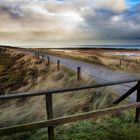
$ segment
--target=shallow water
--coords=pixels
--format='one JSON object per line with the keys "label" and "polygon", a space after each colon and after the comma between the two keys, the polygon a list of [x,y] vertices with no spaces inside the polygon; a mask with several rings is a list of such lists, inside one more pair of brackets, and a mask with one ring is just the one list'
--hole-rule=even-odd
{"label": "shallow water", "polygon": [[140,57],[140,53],[128,52],[115,52],[113,53],[104,53],[106,54],[114,56],[120,56],[133,57]]}

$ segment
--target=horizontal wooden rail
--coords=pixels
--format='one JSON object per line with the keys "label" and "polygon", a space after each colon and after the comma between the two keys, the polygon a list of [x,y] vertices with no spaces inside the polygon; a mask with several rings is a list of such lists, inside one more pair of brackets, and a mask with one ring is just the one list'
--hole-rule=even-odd
{"label": "horizontal wooden rail", "polygon": [[11,82],[9,83],[0,83],[0,85],[4,85],[17,84],[22,84],[26,82]]}
{"label": "horizontal wooden rail", "polygon": [[97,88],[116,85],[127,83],[135,82],[140,81],[140,78],[134,78],[136,79],[126,80],[111,82],[105,82],[100,84],[96,84],[88,86],[77,87],[69,88],[58,89],[52,90],[45,90],[33,92],[29,92],[17,94],[2,95],[0,96],[0,100],[10,99],[22,97],[25,97],[38,96],[44,95],[52,93],[53,94],[62,93],[66,93],[74,91],[84,90],[88,89]]}
{"label": "horizontal wooden rail", "polygon": [[93,111],[86,113],[82,113],[78,115],[70,115],[72,116],[58,118],[45,121],[35,122],[37,123],[31,123],[20,125],[15,126],[11,127],[1,128],[0,131],[0,136],[2,136],[9,135],[14,133],[25,132],[34,130],[44,128],[51,126],[56,126],[58,125],[72,122],[86,119],[95,118],[95,119],[101,116],[103,116],[109,114],[113,114],[126,110],[140,107],[140,103],[136,103],[132,104],[126,105],[121,106],[113,107],[105,109],[97,110],[98,111]]}

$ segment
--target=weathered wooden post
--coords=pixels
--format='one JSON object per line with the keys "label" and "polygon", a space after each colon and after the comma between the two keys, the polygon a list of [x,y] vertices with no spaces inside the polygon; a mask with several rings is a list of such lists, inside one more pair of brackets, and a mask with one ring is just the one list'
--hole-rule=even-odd
{"label": "weathered wooden post", "polygon": [[77,67],[77,80],[78,82],[81,78],[81,68],[79,67]]}
{"label": "weathered wooden post", "polygon": [[[140,81],[138,81],[137,90],[136,101],[139,102],[140,102]],[[136,108],[136,111],[135,122],[139,122],[140,118],[140,108]]]}
{"label": "weathered wooden post", "polygon": [[47,57],[48,65],[50,64],[50,59],[51,58]]}
{"label": "weathered wooden post", "polygon": [[122,60],[120,60],[120,67],[122,64]]}
{"label": "weathered wooden post", "polygon": [[[46,109],[48,121],[50,119],[53,119],[53,110],[52,97],[52,93],[48,94],[46,94]],[[49,126],[48,129],[48,140],[54,140],[54,126]]]}
{"label": "weathered wooden post", "polygon": [[57,71],[61,70],[60,69],[60,62],[61,61],[57,60]]}

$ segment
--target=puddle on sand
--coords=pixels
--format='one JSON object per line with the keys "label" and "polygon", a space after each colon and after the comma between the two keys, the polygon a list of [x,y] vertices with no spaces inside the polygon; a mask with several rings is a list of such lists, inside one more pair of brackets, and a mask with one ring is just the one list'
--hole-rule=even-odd
{"label": "puddle on sand", "polygon": [[140,53],[136,53],[132,52],[133,53],[129,52],[116,52],[112,53],[106,53],[104,54],[115,56],[120,56],[133,57],[140,57]]}

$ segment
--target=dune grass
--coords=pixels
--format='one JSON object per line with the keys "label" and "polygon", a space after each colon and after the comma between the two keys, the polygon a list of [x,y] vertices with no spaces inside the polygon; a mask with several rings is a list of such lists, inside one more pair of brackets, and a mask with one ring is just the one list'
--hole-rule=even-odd
{"label": "dune grass", "polygon": [[[120,113],[111,117],[107,116],[96,120],[90,120],[80,121],[73,123],[62,125],[55,128],[55,132],[56,140],[119,140],[132,140],[134,137],[134,140],[139,140],[140,136],[139,132],[140,130],[139,126],[133,123],[134,119],[134,113],[135,112],[131,111],[124,113]],[[24,67],[20,67],[24,74],[24,80],[29,80],[29,82],[25,87],[21,87],[20,91],[31,91],[56,88],[69,87],[77,87],[83,85],[89,85],[95,83],[95,81],[81,79],[81,81],[77,81],[75,72],[65,67],[61,67],[60,71],[56,71],[56,65],[53,63],[49,66],[29,56],[24,58],[24,59],[20,59],[20,62],[17,62],[12,66],[18,70],[20,69],[17,66],[23,65],[23,60],[25,60]],[[101,88],[97,89],[92,89],[80,91],[72,92],[68,94],[61,94],[53,95],[53,103],[54,117],[59,117],[71,115],[98,109],[105,108],[111,106],[112,102],[116,96],[110,89],[106,88]],[[0,127],[11,126],[16,124],[20,124],[38,121],[46,119],[45,98],[43,97],[37,97],[18,99],[4,102],[0,104]],[[1,137],[0,140],[47,140],[47,128],[26,133],[16,134],[10,135],[12,136]],[[15,81],[16,77],[16,73],[15,76],[8,78],[9,81]],[[26,72],[24,68],[28,69]],[[33,83],[32,85],[28,84]],[[32,59],[32,63],[30,62]]]}
{"label": "dune grass", "polygon": [[51,55],[54,55],[67,58],[73,59],[86,62],[94,64],[96,64],[104,66],[117,71],[124,71],[132,73],[138,73],[139,75],[140,71],[140,65],[139,61],[135,60],[137,61],[132,61],[132,59],[129,63],[129,59],[127,60],[127,57],[126,59],[127,61],[124,60],[123,60],[121,65],[120,66],[120,61],[118,60],[122,59],[123,59],[123,58],[119,56],[117,58],[115,55],[114,60],[116,60],[115,59],[119,61],[116,64],[115,61],[111,61],[113,62],[108,64],[105,61],[98,56],[92,55],[94,56],[87,56],[85,57],[80,54],[78,55],[73,55],[68,53],[62,52],[51,51],[50,49],[38,49],[39,51],[43,51]]}
{"label": "dune grass", "polygon": [[125,71],[133,73],[138,73],[139,75],[140,71],[140,63],[134,62],[123,61],[121,65],[117,63],[114,63],[113,65],[113,63],[109,65],[109,67],[115,69],[113,70],[118,70]]}
{"label": "dune grass", "polygon": [[69,124],[71,125],[62,126],[59,128],[58,129],[57,136],[57,140],[138,140],[140,139],[140,135],[139,133],[140,129],[139,125],[136,124],[135,125],[132,111],[129,111],[129,112],[119,115],[121,116],[115,117],[110,117],[108,116],[98,120],[98,121],[90,120],[80,121],[75,123]]}
{"label": "dune grass", "polygon": [[[92,120],[88,120],[80,121],[72,123],[59,126],[55,128],[55,136],[56,140],[139,140],[140,138],[140,132],[139,134],[140,129],[140,125],[135,123],[134,122],[134,111],[132,110],[128,111],[124,112],[126,113],[122,113],[118,116],[106,116],[101,118],[96,121],[91,119]],[[44,140],[48,139],[47,136],[47,128],[43,129],[31,132],[14,135],[7,137],[7,136],[2,138],[1,140]]]}
{"label": "dune grass", "polygon": [[[113,93],[108,90],[109,89],[103,88],[101,88],[97,90],[92,90],[78,91],[78,93],[72,92],[68,94],[62,94],[54,95],[53,97],[54,117],[58,117],[70,115],[97,109],[102,108],[104,108],[110,105],[114,97]],[[34,97],[32,98],[18,99],[16,100],[8,101],[0,106],[0,126],[2,127],[7,126],[11,126],[17,124],[21,124],[26,123],[43,120],[47,118],[46,117],[45,101],[44,97]],[[45,68],[47,72],[46,75],[46,79],[44,73],[41,77],[40,73],[41,74],[38,70],[33,72],[33,75],[38,75],[36,80],[36,84],[35,84],[28,90],[32,91],[49,88],[71,87],[77,87],[77,86],[93,84],[95,82],[90,80],[86,82],[83,78],[81,81],[77,82],[75,72],[66,68],[67,67],[61,67],[61,71],[57,71],[55,65],[51,64],[51,66]],[[1,138],[3,140],[9,140],[34,139],[46,139],[47,133],[46,129],[42,130],[20,134],[16,134],[9,137],[9,136]],[[42,77],[44,79],[39,79]],[[57,135],[57,130],[56,133]]]}
{"label": "dune grass", "polygon": [[99,60],[101,59],[96,56],[80,57],[82,56],[76,55],[70,55],[68,52],[67,54],[64,52],[60,52],[52,51],[48,49],[37,49],[40,51],[48,53],[47,54],[59,56],[61,57],[68,58],[81,61],[90,63],[95,64],[104,65],[105,66],[103,62],[101,61],[103,60]]}
{"label": "dune grass", "polygon": [[19,54],[15,56],[11,56],[5,49],[0,49],[0,83],[4,84],[0,86],[1,93],[2,91],[3,93],[9,90],[15,90],[17,89],[25,84],[24,77],[23,77],[25,73],[26,70],[25,69],[21,71],[19,70],[21,69],[20,66],[16,66],[19,68],[15,68],[14,66],[18,60],[24,56],[23,54]]}
{"label": "dune grass", "polygon": [[72,70],[64,66],[63,67],[63,71],[69,75],[69,77],[77,76],[76,75],[76,73]]}

